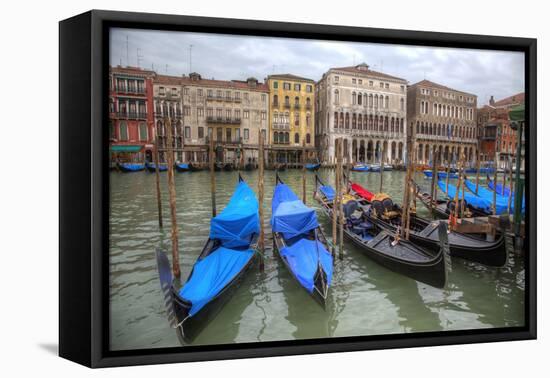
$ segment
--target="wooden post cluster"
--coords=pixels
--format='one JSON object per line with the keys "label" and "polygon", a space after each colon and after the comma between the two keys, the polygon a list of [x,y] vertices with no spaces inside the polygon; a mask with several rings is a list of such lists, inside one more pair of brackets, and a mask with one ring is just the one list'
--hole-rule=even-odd
{"label": "wooden post cluster", "polygon": [[263,208],[264,194],[264,147],[263,136],[261,132],[259,134],[259,145],[258,168],[258,173],[259,177],[258,182],[259,209],[260,233],[259,238],[258,247],[260,251],[260,271],[264,272],[264,240],[265,236],[264,229],[264,212]]}
{"label": "wooden post cluster", "polygon": [[436,199],[437,201],[436,192],[436,181],[438,178],[438,164],[436,150],[435,146],[433,147],[432,170],[431,191],[430,193],[431,197],[432,201],[431,199],[430,213],[433,218],[434,215],[434,209],[436,205]]}
{"label": "wooden post cluster", "polygon": [[481,162],[480,161],[480,155],[479,146],[477,151],[476,168],[476,180],[475,193],[478,194],[479,183],[480,167]]}
{"label": "wooden post cluster", "polygon": [[410,213],[411,188],[412,170],[414,169],[413,158],[413,152],[415,136],[414,133],[414,123],[410,123],[408,127],[407,134],[407,145],[406,150],[407,164],[404,187],[403,207],[402,210],[403,228],[400,229],[401,233],[400,237],[404,237],[405,239],[409,239]]}
{"label": "wooden post cluster", "polygon": [[171,221],[172,258],[172,263],[174,278],[179,279],[181,275],[179,261],[179,243],[178,234],[179,232],[177,223],[176,200],[176,193],[174,177],[174,164],[172,128],[170,118],[165,118],[165,124],[167,135],[167,164],[168,168],[167,171],[169,194]]}
{"label": "wooden post cluster", "polygon": [[158,139],[156,136],[156,129],[155,132],[155,136],[154,145],[153,158],[155,166],[156,191],[158,213],[158,219],[159,227],[163,229],[162,209],[161,194],[160,185],[159,162]]}
{"label": "wooden post cluster", "polygon": [[212,213],[212,217],[216,217],[216,204],[215,189],[216,185],[215,178],[215,157],[214,144],[213,135],[210,136],[209,157],[210,168],[211,188],[211,197]]}

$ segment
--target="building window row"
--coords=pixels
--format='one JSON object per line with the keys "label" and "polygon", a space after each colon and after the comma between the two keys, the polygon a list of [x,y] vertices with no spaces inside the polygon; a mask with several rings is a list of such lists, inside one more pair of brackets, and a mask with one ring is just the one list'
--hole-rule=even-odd
{"label": "building window row", "polygon": [[398,118],[385,116],[357,114],[353,113],[335,112],[334,114],[333,127],[336,129],[348,129],[357,130],[380,131],[396,133],[404,133],[404,118]]}
{"label": "building window row", "polygon": [[[458,119],[474,120],[474,112],[473,108],[465,108],[461,106],[457,106],[448,104],[433,103],[432,110],[432,114],[436,116]],[[428,101],[421,101],[421,107],[420,114],[430,114],[430,107]]]}
{"label": "building window row", "polygon": [[[299,109],[301,108],[300,97],[296,96],[294,97],[292,105],[290,100],[290,96],[285,96],[283,105],[285,108],[289,108],[294,107],[295,109]],[[272,106],[275,107],[279,107],[280,103],[279,100],[279,96],[275,94],[273,97],[273,101]],[[310,109],[311,107],[311,98],[307,96],[305,103],[306,109]]]}
{"label": "building window row", "polygon": [[145,93],[145,79],[118,78],[118,76],[115,81],[115,88],[114,88],[117,92],[142,94]]}
{"label": "building window row", "polygon": [[435,136],[448,137],[446,138],[456,137],[466,139],[472,139],[476,138],[476,128],[472,126],[460,126],[449,124],[440,124],[424,122],[416,122],[416,133],[422,135]]}

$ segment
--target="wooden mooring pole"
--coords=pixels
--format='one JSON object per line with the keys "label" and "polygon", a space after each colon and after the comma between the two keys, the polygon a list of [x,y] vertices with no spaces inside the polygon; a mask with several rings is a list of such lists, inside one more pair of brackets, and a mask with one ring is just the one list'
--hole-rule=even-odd
{"label": "wooden mooring pole", "polygon": [[176,199],[176,191],[174,177],[174,164],[172,128],[170,119],[166,117],[165,121],[167,136],[167,164],[168,168],[167,171],[169,194],[171,221],[172,258],[173,276],[179,280],[181,275],[179,261],[179,239],[178,234],[179,232],[177,222]]}
{"label": "wooden mooring pole", "polygon": [[258,244],[258,248],[260,252],[260,271],[264,272],[264,253],[265,249],[264,240],[265,236],[264,227],[264,212],[263,208],[264,194],[264,145],[262,132],[260,130],[259,137],[259,145],[258,168],[258,176],[259,174],[258,183],[259,211],[260,231]]}
{"label": "wooden mooring pole", "polygon": [[211,188],[211,199],[212,213],[212,217],[216,217],[216,204],[215,189],[216,185],[215,176],[215,157],[214,144],[213,135],[210,136],[209,157],[210,168]]}
{"label": "wooden mooring pole", "polygon": [[305,205],[306,203],[306,142],[304,137],[302,144],[302,200]]}
{"label": "wooden mooring pole", "polygon": [[340,139],[340,145],[338,159],[338,178],[339,186],[338,184],[339,189],[338,193],[339,201],[338,199],[339,225],[339,259],[342,260],[343,258],[343,227],[344,223],[343,202],[343,139]]}
{"label": "wooden mooring pole", "polygon": [[498,172],[497,159],[496,150],[495,148],[494,161],[494,171],[493,182],[495,190],[493,192],[493,201],[492,205],[493,209],[493,215],[496,215],[497,213],[496,205],[497,193],[496,194],[497,187],[496,187],[498,179]]}
{"label": "wooden mooring pole", "polygon": [[[337,167],[335,167],[335,180],[334,178],[335,186],[335,194],[332,203],[332,254],[334,258],[336,254],[337,236],[337,222],[338,200],[338,178]],[[339,143],[339,139],[335,139],[335,155],[338,156]]]}
{"label": "wooden mooring pole", "polygon": [[[158,212],[158,218],[159,228],[163,228],[162,209],[161,192],[160,185],[159,162],[158,142],[158,138],[155,136],[154,145],[153,158],[156,169],[155,170],[156,188],[156,192]],[[156,127],[155,129],[155,134],[156,136]]]}
{"label": "wooden mooring pole", "polygon": [[436,179],[438,179],[438,170],[436,148],[434,145],[433,149],[432,168],[431,193],[430,193],[432,201],[431,199],[430,213],[433,218],[434,214],[434,208],[436,205],[436,199],[435,195],[436,191]]}
{"label": "wooden mooring pole", "polygon": [[381,161],[380,172],[380,179],[379,192],[381,193],[383,190],[383,180],[384,164],[384,160],[385,160],[387,144],[383,144],[382,151]]}

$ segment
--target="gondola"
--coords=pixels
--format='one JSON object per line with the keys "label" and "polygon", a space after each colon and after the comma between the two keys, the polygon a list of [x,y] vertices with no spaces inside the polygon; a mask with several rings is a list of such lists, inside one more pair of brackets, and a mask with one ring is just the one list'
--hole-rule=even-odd
{"label": "gondola", "polygon": [[320,167],[321,164],[319,163],[306,163],[305,168],[310,171],[317,171]]}
{"label": "gondola", "polygon": [[[424,170],[423,172],[426,178],[432,178],[433,174],[431,170]],[[438,178],[441,179],[446,179],[447,177],[447,173],[445,172],[438,172]],[[456,173],[449,173],[449,178],[452,179],[458,179],[458,174]]]}
{"label": "gondola", "polygon": [[[145,165],[145,168],[150,172],[155,172],[156,170],[156,164],[151,162],[147,162]],[[164,163],[160,163],[159,165],[158,163],[158,168],[159,172],[163,172],[168,170],[168,168],[166,164]]]}
{"label": "gondola", "polygon": [[[504,214],[508,213],[508,209],[509,197],[501,195],[482,186],[478,184],[477,190],[477,196],[493,204],[493,200],[496,196],[496,215]],[[474,194],[476,191],[476,184],[466,179],[464,182],[465,186]],[[523,198],[522,204],[522,208],[521,210],[523,214],[525,210],[525,200]],[[513,198],[510,204],[511,211],[513,211],[515,206]]]}
{"label": "gondola", "polygon": [[189,170],[193,172],[199,171],[203,170],[203,167],[200,166],[195,163],[190,163],[192,162],[188,163],[189,167]]}
{"label": "gondola", "polygon": [[233,171],[234,169],[234,167],[232,163],[225,163],[223,166],[223,170],[226,171]]}
{"label": "gondola", "polygon": [[224,169],[225,164],[220,162],[216,162],[214,165],[214,170],[218,172]]}
{"label": "gondola", "polygon": [[175,170],[179,172],[187,172],[191,171],[190,166],[190,164],[186,163],[175,163],[174,166]]}
{"label": "gondola", "polygon": [[[363,199],[351,198],[343,206],[345,219],[343,232],[345,236],[368,257],[379,264],[393,271],[438,288],[444,288],[447,279],[448,261],[445,257],[445,252],[446,223],[442,222],[439,231],[443,235],[440,249],[436,252],[420,247],[407,240],[397,238],[395,232],[391,232],[369,220],[368,216],[371,206]],[[317,176],[315,198],[321,205],[322,210],[328,217],[332,217],[332,206],[335,193],[332,187],[324,185]]]}
{"label": "gondola", "polygon": [[239,182],[228,204],[222,212],[212,219],[209,238],[194,265],[185,283],[180,287],[172,278],[170,264],[165,252],[157,250],[156,256],[162,290],[175,318],[175,324],[184,340],[192,341],[228,301],[239,286],[248,271],[254,263],[256,256],[255,250],[260,228],[258,212],[258,202],[252,190],[240,176]]}
{"label": "gondola", "polygon": [[381,165],[379,164],[371,164],[368,166],[369,170],[369,171],[374,172],[380,172],[381,170]]}
{"label": "gondola", "polygon": [[[496,193],[507,197],[510,195],[510,188],[508,187],[503,187],[502,183],[497,183],[496,186]],[[487,184],[489,189],[493,191],[495,191],[495,184],[493,180],[488,176],[487,177]],[[512,194],[513,196],[513,191]]]}
{"label": "gondola", "polygon": [[274,191],[272,203],[272,216],[271,220],[274,248],[290,273],[294,278],[322,307],[326,309],[326,303],[332,278],[333,266],[333,257],[330,253],[327,241],[318,223],[315,210],[306,206],[276,174],[276,185]]}
{"label": "gondola", "polygon": [[255,165],[252,163],[247,163],[246,165],[245,163],[244,170],[247,171],[253,171],[251,170],[255,169]]}
{"label": "gondola", "polygon": [[[480,197],[475,194],[465,190],[462,194],[462,190],[458,190],[458,198],[461,200],[463,196],[465,201],[475,214],[479,214],[475,216],[487,216],[492,214],[492,203],[485,199]],[[440,191],[446,195],[450,200],[454,200],[457,192],[456,186],[441,180],[438,180],[437,184]]]}
{"label": "gondola", "polygon": [[[478,236],[451,231],[447,234],[451,257],[458,257],[490,266],[500,267],[506,265],[507,255],[505,248],[503,235],[500,233],[495,241],[488,241]],[[385,229],[394,232],[403,225],[402,218],[402,211],[401,207],[394,203],[390,197],[384,193],[378,193],[372,198],[371,205],[371,210],[368,214],[368,219]],[[411,214],[410,221],[410,240],[420,246],[434,250],[440,249],[440,234],[438,231],[438,226],[441,222],[437,220],[432,221],[419,217],[415,214]]]}
{"label": "gondola", "polygon": [[118,169],[122,172],[128,173],[142,171],[146,168],[144,163],[118,163]]}
{"label": "gondola", "polygon": [[352,171],[361,172],[367,172],[369,171],[369,167],[367,165],[361,164],[356,164],[358,165],[354,165],[351,169]]}
{"label": "gondola", "polygon": [[[451,213],[455,208],[455,204],[454,197],[449,199],[437,199],[433,201],[430,193],[422,191],[419,185],[415,182],[416,192],[415,190],[416,196],[426,208],[431,209],[432,206],[434,206],[434,217],[441,219],[448,219]],[[466,217],[481,217],[491,215],[480,209],[475,208],[465,201],[464,200],[464,205],[465,209]],[[461,206],[462,200],[460,197],[459,200],[458,205]]]}

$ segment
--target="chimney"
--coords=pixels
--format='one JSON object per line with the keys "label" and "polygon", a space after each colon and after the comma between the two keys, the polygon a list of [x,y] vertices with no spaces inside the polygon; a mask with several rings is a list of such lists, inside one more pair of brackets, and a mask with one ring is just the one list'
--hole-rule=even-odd
{"label": "chimney", "polygon": [[489,104],[492,106],[494,106],[495,102],[494,97],[492,94],[489,101]]}

